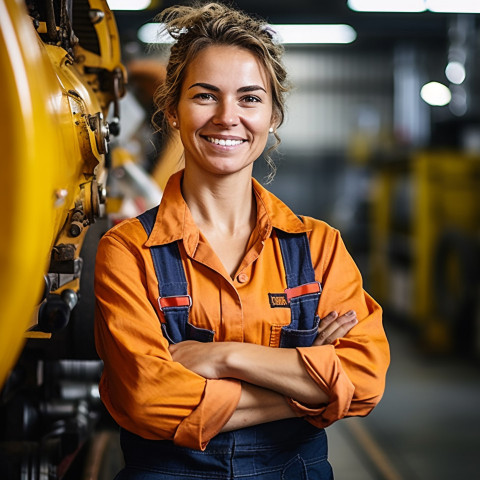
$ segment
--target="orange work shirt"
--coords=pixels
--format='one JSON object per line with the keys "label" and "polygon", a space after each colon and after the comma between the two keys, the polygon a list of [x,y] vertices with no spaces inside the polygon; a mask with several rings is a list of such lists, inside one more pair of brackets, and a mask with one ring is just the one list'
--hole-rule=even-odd
{"label": "orange work shirt", "polygon": [[382,325],[381,307],[363,290],[361,275],[343,243],[338,231],[321,221],[306,217],[302,221],[283,203],[253,179],[253,187],[257,208],[257,221],[242,261],[234,277],[230,276],[194,222],[180,189],[182,171],[170,178],[157,214],[155,225],[149,237],[138,219],[129,219],[112,228],[101,240],[98,249],[95,276],[96,311],[95,331],[97,351],[105,363],[100,385],[101,397],[107,409],[120,426],[147,439],[168,439],[179,445],[203,450],[209,440],[218,433],[236,409],[241,392],[241,382],[233,379],[206,379],[173,361],[160,326],[165,319],[158,306],[158,284],[149,247],[178,241],[192,303],[189,320],[194,326],[215,331],[214,341],[248,342],[278,348],[281,327],[290,323],[290,309],[273,300],[287,288],[281,251],[274,228],[293,233],[307,232],[316,279],[324,287],[317,310],[321,319],[334,309],[341,315],[351,309],[356,311],[359,322],[346,336],[329,345],[296,348],[310,376],[329,396],[329,403],[315,408],[307,407],[290,398],[290,406],[314,425],[324,427],[345,416],[366,415],[378,403],[383,393],[390,352]]}

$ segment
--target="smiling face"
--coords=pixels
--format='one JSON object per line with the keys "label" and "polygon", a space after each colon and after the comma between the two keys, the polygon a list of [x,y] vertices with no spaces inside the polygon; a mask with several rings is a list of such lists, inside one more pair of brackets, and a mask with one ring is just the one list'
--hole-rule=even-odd
{"label": "smiling face", "polygon": [[212,174],[229,174],[247,169],[250,175],[253,163],[262,153],[266,144],[270,127],[274,126],[272,115],[272,95],[266,71],[258,59],[248,50],[232,46],[210,46],[200,52],[187,68],[177,108],[168,115],[170,123],[176,122],[185,150],[185,161],[186,169],[199,169]]}

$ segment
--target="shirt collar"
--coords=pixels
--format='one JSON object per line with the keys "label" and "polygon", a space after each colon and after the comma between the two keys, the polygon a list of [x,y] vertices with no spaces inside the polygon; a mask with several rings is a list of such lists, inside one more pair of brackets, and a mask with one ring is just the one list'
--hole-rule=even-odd
{"label": "shirt collar", "polygon": [[[183,176],[183,169],[171,176],[165,188],[158,211],[154,227],[145,244],[148,247],[165,244],[183,239],[187,252],[193,253],[198,243],[199,231],[193,220],[191,213],[181,193],[181,180]],[[300,233],[308,231],[303,222],[281,201],[274,195],[263,187],[257,180],[253,179],[253,187],[257,202],[257,228],[262,237],[267,238],[270,234],[273,227],[289,233]]]}
{"label": "shirt collar", "polygon": [[257,202],[257,225],[267,227],[270,235],[272,227],[288,233],[301,233],[309,231],[304,224],[294,212],[284,203],[273,194],[266,189],[255,179],[253,179],[253,187]]}

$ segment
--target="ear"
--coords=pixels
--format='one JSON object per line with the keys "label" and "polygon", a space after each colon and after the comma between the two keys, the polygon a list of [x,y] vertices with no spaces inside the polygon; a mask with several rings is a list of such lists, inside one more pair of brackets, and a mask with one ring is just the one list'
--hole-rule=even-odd
{"label": "ear", "polygon": [[172,109],[172,110],[167,111],[165,115],[168,121],[169,125],[173,128],[178,128],[178,121],[176,111]]}
{"label": "ear", "polygon": [[278,127],[280,122],[279,120],[279,116],[278,112],[273,111],[271,119],[270,128],[274,130],[272,131],[275,132],[276,131]]}

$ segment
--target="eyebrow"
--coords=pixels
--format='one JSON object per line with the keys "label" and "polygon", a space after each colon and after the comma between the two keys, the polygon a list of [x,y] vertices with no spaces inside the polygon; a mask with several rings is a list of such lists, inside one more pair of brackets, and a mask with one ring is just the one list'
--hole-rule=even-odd
{"label": "eyebrow", "polygon": [[[192,84],[188,89],[188,90],[193,88],[196,87],[200,87],[211,91],[218,92],[221,90],[217,87],[213,85],[206,83],[199,82],[199,83]],[[250,86],[245,86],[238,89],[237,92],[239,93],[243,93],[256,91],[261,90],[267,93],[265,89],[262,87],[258,85],[248,85]]]}

